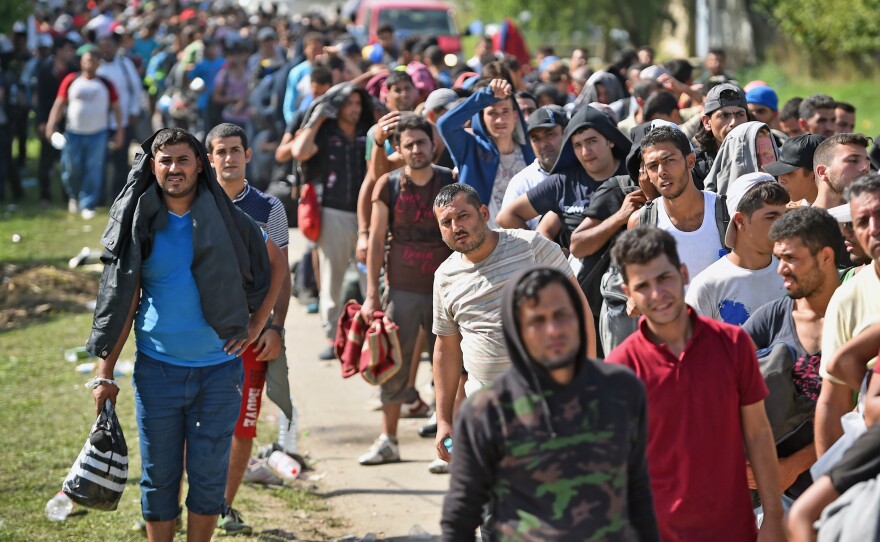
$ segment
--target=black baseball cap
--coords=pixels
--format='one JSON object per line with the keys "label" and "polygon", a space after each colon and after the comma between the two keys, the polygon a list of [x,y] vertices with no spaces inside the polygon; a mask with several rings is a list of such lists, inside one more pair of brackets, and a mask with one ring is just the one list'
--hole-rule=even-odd
{"label": "black baseball cap", "polygon": [[818,146],[826,139],[823,135],[805,134],[790,138],[783,145],[781,149],[779,160],[763,166],[764,171],[776,177],[792,172],[799,168],[813,169],[813,160],[814,154]]}
{"label": "black baseball cap", "polygon": [[735,85],[728,83],[725,83],[714,86],[708,93],[704,103],[703,114],[710,115],[717,110],[729,106],[738,106],[747,111],[747,102],[745,94],[740,88]]}
{"label": "black baseball cap", "polygon": [[563,111],[551,106],[544,106],[533,111],[528,119],[527,129],[530,133],[533,129],[540,128],[552,128],[559,125],[564,131],[568,121]]}

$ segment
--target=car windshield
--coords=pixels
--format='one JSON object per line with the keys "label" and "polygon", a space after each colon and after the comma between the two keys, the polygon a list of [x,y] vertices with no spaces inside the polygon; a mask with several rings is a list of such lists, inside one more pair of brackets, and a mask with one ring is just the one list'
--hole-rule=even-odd
{"label": "car windshield", "polygon": [[407,34],[416,32],[431,35],[452,35],[456,34],[451,18],[447,10],[437,9],[428,10],[412,9],[382,9],[380,13],[379,24],[391,24],[396,30]]}

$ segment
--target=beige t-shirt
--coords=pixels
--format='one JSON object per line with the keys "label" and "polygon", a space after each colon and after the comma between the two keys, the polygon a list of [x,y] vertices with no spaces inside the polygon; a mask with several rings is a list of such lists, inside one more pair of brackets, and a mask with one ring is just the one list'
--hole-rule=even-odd
{"label": "beige t-shirt", "polygon": [[[828,304],[825,314],[822,337],[822,356],[820,368],[820,376],[839,384],[844,383],[827,373],[827,363],[836,351],[845,343],[873,324],[880,322],[880,280],[872,263],[870,265],[843,284],[836,290]],[[877,361],[876,356],[868,364],[869,369],[873,368]]]}
{"label": "beige t-shirt", "polygon": [[499,234],[498,244],[487,258],[476,264],[466,262],[460,253],[455,252],[439,266],[435,274],[433,292],[433,333],[439,336],[449,336],[460,332],[462,337],[461,347],[465,371],[469,373],[465,389],[467,396],[490,382],[511,366],[504,339],[501,320],[502,288],[510,278],[521,270],[541,265],[556,268],[571,278],[573,274],[559,246],[536,232],[525,230],[496,230]]}

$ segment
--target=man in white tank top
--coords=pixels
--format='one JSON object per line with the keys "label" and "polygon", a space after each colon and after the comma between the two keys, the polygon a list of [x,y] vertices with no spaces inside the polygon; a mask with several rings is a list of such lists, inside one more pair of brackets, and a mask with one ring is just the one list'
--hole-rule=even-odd
{"label": "man in white tank top", "polygon": [[[652,130],[642,141],[641,146],[644,163],[650,181],[661,195],[654,203],[657,207],[657,223],[653,225],[672,234],[676,241],[681,262],[686,265],[690,276],[695,276],[726,253],[720,237],[715,215],[715,194],[698,190],[692,181],[691,172],[695,163],[695,156],[686,135],[678,129],[664,126]],[[632,229],[640,224],[640,212],[629,217],[628,228]]]}

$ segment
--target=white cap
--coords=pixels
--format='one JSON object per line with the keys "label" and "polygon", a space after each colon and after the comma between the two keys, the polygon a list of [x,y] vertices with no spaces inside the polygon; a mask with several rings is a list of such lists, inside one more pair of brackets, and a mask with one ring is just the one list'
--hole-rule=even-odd
{"label": "white cap", "polygon": [[730,219],[725,236],[725,245],[729,248],[733,249],[736,238],[736,226],[733,217],[741,200],[750,189],[757,184],[768,181],[776,182],[776,178],[766,173],[758,172],[742,175],[735,179],[728,188],[726,196],[726,201],[728,213]]}
{"label": "white cap", "polygon": [[837,222],[842,223],[852,222],[851,208],[849,203],[844,204],[827,210],[829,214],[836,219]]}

